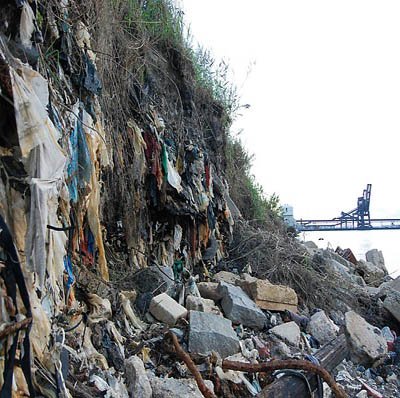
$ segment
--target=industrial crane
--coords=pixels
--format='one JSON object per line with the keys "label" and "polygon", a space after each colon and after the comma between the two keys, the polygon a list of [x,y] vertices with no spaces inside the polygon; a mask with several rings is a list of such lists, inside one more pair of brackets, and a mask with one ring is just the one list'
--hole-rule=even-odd
{"label": "industrial crane", "polygon": [[305,231],[348,231],[361,230],[365,231],[376,230],[393,230],[400,229],[400,219],[371,219],[370,214],[370,201],[372,184],[367,184],[367,188],[363,190],[363,194],[357,200],[357,207],[349,212],[341,212],[340,216],[332,219],[324,220],[294,220],[292,215],[284,215],[285,219],[290,221],[290,216],[294,222],[296,230],[300,232]]}

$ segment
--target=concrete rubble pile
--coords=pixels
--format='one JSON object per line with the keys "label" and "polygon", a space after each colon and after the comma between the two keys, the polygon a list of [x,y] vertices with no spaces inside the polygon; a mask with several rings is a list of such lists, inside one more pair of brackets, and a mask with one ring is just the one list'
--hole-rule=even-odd
{"label": "concrete rubble pile", "polygon": [[[348,359],[336,368],[336,380],[350,393],[361,394],[372,389],[386,397],[398,396],[400,343],[392,327],[376,328],[350,309],[334,316],[316,308],[308,309],[290,286],[273,284],[246,273],[233,273],[217,266],[226,255],[226,249],[238,211],[229,195],[229,189],[215,154],[191,136],[179,140],[166,118],[152,105],[143,117],[127,119],[125,127],[132,164],[126,164],[127,179],[132,178],[133,206],[124,196],[112,199],[122,207],[134,208],[133,213],[121,212],[121,219],[112,219],[104,199],[115,195],[106,180],[112,177],[118,162],[124,163],[123,143],[114,144],[116,135],[105,119],[100,98],[103,86],[97,69],[98,60],[92,48],[90,30],[81,19],[71,20],[69,13],[79,2],[40,2],[7,1],[0,18],[0,110],[1,114],[0,161],[0,383],[1,397],[146,397],[257,396],[274,379],[275,374],[225,369],[224,360],[251,365],[269,363],[274,359],[310,359],[323,346],[345,332],[349,346]],[[333,268],[362,289],[368,284],[376,290],[368,291],[382,301],[382,308],[399,321],[399,282],[388,277],[381,253],[375,252],[354,266],[335,253],[323,254]],[[43,61],[50,59],[52,52],[41,53],[42,42],[51,40],[60,61],[55,71]],[[129,270],[118,275],[121,263]]]}

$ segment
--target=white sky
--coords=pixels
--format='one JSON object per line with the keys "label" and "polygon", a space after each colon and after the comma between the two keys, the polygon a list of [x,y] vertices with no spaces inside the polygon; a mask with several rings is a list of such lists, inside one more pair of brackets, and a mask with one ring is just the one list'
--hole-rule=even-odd
{"label": "white sky", "polygon": [[[331,218],[356,207],[356,200],[368,183],[372,183],[371,214],[373,218],[400,218],[400,185],[397,180],[399,157],[400,99],[400,1],[339,0],[335,1],[312,0],[247,0],[180,0],[194,38],[204,47],[210,49],[216,58],[228,61],[233,72],[233,80],[240,89],[242,103],[251,105],[233,125],[233,131],[243,130],[241,136],[249,152],[255,155],[253,172],[268,194],[277,193],[283,202],[293,205],[296,218]],[[332,246],[350,247],[359,258],[370,248],[377,248],[383,251],[389,272],[400,270],[400,231],[358,232],[307,233],[306,240],[315,240],[324,248],[329,241]]]}

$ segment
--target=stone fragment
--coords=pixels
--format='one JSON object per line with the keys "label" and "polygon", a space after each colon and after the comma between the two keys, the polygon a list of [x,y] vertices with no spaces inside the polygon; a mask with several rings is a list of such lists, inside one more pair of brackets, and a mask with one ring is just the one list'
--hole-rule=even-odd
{"label": "stone fragment", "polygon": [[375,292],[375,293],[378,297],[387,295],[390,291],[394,290],[398,292],[400,292],[400,276],[395,279],[382,283],[379,287]]}
{"label": "stone fragment", "polygon": [[280,311],[289,310],[293,312],[297,312],[298,297],[295,291],[291,288],[287,286],[271,284],[269,281],[250,277],[243,279],[239,282],[244,291],[253,299],[257,306],[265,310]]}
{"label": "stone fragment", "polygon": [[216,274],[215,274],[213,279],[218,282],[220,282],[222,281],[233,285],[237,284],[235,283],[240,280],[240,277],[237,275],[233,273],[226,271],[221,271]]}
{"label": "stone fragment", "polygon": [[383,307],[390,312],[395,319],[399,322],[400,322],[400,292],[399,292],[392,290],[393,291],[389,291],[386,297],[383,302]]}
{"label": "stone fragment", "polygon": [[125,361],[125,378],[128,391],[130,397],[132,398],[136,397],[147,398],[152,398],[152,389],[145,370],[144,365],[141,359],[135,355],[131,357]]}
{"label": "stone fragment", "polygon": [[270,331],[271,333],[288,343],[295,346],[299,346],[300,341],[301,337],[301,334],[299,326],[293,321],[292,321],[273,327]]}
{"label": "stone fragment", "polygon": [[387,268],[386,268],[384,259],[382,251],[380,251],[376,249],[371,249],[365,254],[366,260],[366,261],[371,263],[375,265],[377,267],[383,270],[386,276],[388,273]]}
{"label": "stone fragment", "polygon": [[216,351],[224,358],[239,352],[240,348],[239,340],[235,332],[232,327],[232,322],[229,320],[213,314],[195,311],[190,311],[189,350],[189,351],[193,353],[209,355],[212,351]]}
{"label": "stone fragment", "polygon": [[220,300],[222,298],[219,292],[218,291],[218,283],[216,282],[200,282],[196,284],[200,293],[201,297],[208,299],[210,299],[216,301]]}
{"label": "stone fragment", "polygon": [[187,312],[186,308],[182,306],[178,303],[172,298],[165,293],[162,293],[152,298],[149,310],[152,315],[158,320],[162,322],[166,323],[171,326],[175,325],[175,324],[179,318],[183,318],[187,316]]}
{"label": "stone fragment", "polygon": [[[183,398],[204,398],[197,386],[197,384],[194,379],[178,379],[168,378],[150,377],[150,383],[152,388],[153,394],[152,398]],[[206,385],[212,392],[214,388],[212,382],[208,380],[204,380]]]}
{"label": "stone fragment", "polygon": [[376,360],[387,354],[387,344],[385,339],[382,335],[380,330],[370,324],[363,318],[353,311],[348,311],[345,315],[346,334],[348,339],[350,350],[351,360],[366,366],[371,365]]}
{"label": "stone fragment", "polygon": [[395,384],[395,385],[399,385],[399,380],[396,374],[394,373],[392,373],[386,377],[386,380],[389,384],[389,382]]}
{"label": "stone fragment", "polygon": [[170,289],[174,288],[174,276],[173,271],[171,267],[161,266],[149,266],[151,267],[144,268],[132,276],[134,287],[140,294],[149,292],[153,292],[157,287],[159,292],[165,292]]}
{"label": "stone fragment", "polygon": [[200,298],[202,297],[197,297],[192,295],[188,295],[186,298],[186,307],[188,311],[192,310],[197,311],[211,313],[218,315],[222,315],[220,309],[216,306],[214,301],[210,299]]}
{"label": "stone fragment", "polygon": [[333,322],[326,314],[324,311],[319,311],[314,314],[311,317],[308,325],[308,329],[312,336],[317,339],[319,343],[323,345],[336,338],[337,334],[338,328]]}
{"label": "stone fragment", "polygon": [[290,349],[286,343],[282,341],[278,341],[278,342],[274,344],[271,348],[271,354],[273,357],[277,357],[281,359],[285,359],[290,357],[291,356],[291,352]]}
{"label": "stone fragment", "polygon": [[224,282],[220,282],[218,290],[222,297],[221,305],[225,315],[229,319],[234,323],[239,323],[252,328],[261,329],[265,326],[267,319],[265,315],[247,295],[241,288]]}
{"label": "stone fragment", "polygon": [[358,394],[357,392],[356,398],[368,398],[368,392],[365,390],[361,390]]}
{"label": "stone fragment", "polygon": [[363,277],[363,278],[367,284],[375,286],[379,286],[382,282],[382,278],[385,276],[385,272],[380,268],[376,266],[372,263],[367,261],[361,260],[357,263],[357,265],[356,269]]}

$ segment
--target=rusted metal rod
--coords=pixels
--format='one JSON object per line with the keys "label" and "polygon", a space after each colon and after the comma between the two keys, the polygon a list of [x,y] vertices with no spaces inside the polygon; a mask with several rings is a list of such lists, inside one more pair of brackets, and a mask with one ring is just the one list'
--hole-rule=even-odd
{"label": "rusted metal rod", "polygon": [[337,398],[347,398],[347,396],[343,389],[336,383],[334,379],[327,370],[320,366],[304,360],[296,360],[290,359],[288,360],[272,360],[268,362],[253,364],[223,360],[222,364],[222,368],[225,369],[240,371],[251,373],[264,372],[271,372],[277,370],[288,369],[303,370],[317,374],[327,383]]}
{"label": "rusted metal rod", "polygon": [[166,335],[171,339],[177,354],[180,358],[186,365],[187,367],[193,375],[196,381],[198,387],[201,392],[205,398],[217,398],[209,389],[205,384],[203,379],[195,364],[193,362],[188,353],[183,350],[178,341],[177,336],[173,332],[169,331]]}

